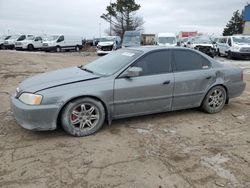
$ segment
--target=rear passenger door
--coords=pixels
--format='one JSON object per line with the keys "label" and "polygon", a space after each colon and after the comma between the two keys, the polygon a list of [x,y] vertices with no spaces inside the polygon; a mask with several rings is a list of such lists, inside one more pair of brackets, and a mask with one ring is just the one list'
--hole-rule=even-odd
{"label": "rear passenger door", "polygon": [[174,76],[175,82],[173,96],[173,103],[172,108],[173,110],[189,108],[194,107],[198,107],[201,103],[206,92],[210,86],[215,80],[215,73],[211,67],[210,63],[207,59],[197,52],[191,50],[183,49],[174,49],[173,52],[174,72]]}

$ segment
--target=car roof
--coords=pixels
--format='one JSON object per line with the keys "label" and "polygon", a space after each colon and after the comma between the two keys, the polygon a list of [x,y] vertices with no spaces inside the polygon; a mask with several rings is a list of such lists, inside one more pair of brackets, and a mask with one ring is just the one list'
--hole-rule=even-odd
{"label": "car roof", "polygon": [[125,49],[136,50],[143,51],[145,53],[156,50],[169,49],[180,49],[187,50],[191,50],[191,49],[183,47],[178,47],[180,46],[174,47],[158,46],[142,46],[138,47],[129,47]]}

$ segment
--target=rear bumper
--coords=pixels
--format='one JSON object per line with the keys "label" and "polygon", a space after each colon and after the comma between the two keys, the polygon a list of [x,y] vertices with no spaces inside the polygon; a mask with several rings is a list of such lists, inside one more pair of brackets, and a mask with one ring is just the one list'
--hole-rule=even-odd
{"label": "rear bumper", "polygon": [[13,96],[11,98],[11,107],[14,116],[19,125],[26,129],[32,130],[43,131],[48,130],[52,130],[56,129],[57,125],[57,116],[58,106],[54,105],[27,105],[23,103]]}
{"label": "rear bumper", "polygon": [[237,97],[241,95],[245,89],[246,85],[246,83],[242,81],[234,83],[232,83],[227,85],[228,91],[228,97],[231,98]]}

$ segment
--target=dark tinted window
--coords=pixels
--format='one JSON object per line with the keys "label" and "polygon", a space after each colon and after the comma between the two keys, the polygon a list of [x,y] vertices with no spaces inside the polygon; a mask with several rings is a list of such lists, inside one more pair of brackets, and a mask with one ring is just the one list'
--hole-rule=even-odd
{"label": "dark tinted window", "polygon": [[231,38],[228,38],[228,45],[231,46],[232,46]]}
{"label": "dark tinted window", "polygon": [[35,41],[42,41],[42,38],[41,37],[37,37],[36,36]]}
{"label": "dark tinted window", "polygon": [[64,36],[63,35],[59,37],[57,41],[58,42],[60,42],[64,41]]}
{"label": "dark tinted window", "polygon": [[203,57],[199,54],[191,51],[185,50],[175,50],[174,53],[174,57],[176,69],[176,71],[186,71],[191,70],[206,69],[210,67],[210,64],[208,60]]}
{"label": "dark tinted window", "polygon": [[21,41],[26,39],[26,36],[25,35],[21,35],[17,40],[17,41]]}
{"label": "dark tinted window", "polygon": [[143,69],[142,76],[148,75],[152,75],[157,74],[167,73],[171,71],[171,57],[169,49],[168,51],[166,50],[167,51],[163,51],[153,52],[145,56],[137,62],[133,66],[140,67]]}

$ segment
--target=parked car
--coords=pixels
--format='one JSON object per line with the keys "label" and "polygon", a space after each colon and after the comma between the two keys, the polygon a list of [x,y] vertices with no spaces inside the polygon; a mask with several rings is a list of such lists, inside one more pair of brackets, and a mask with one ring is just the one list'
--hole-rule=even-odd
{"label": "parked car", "polygon": [[173,33],[159,33],[156,38],[156,44],[160,46],[176,46],[177,44],[177,38],[175,34]]}
{"label": "parked car", "polygon": [[216,113],[221,111],[224,106],[231,98],[239,96],[244,90],[246,85],[243,79],[243,73],[241,69],[218,63],[213,59],[196,50],[178,47],[165,48],[159,47],[141,47],[137,48],[126,48],[118,50],[94,61],[84,66],[73,67],[42,74],[24,80],[18,87],[15,94],[11,98],[11,107],[15,118],[22,127],[32,130],[55,130],[60,122],[65,131],[74,136],[84,136],[92,134],[99,130],[106,120],[110,125],[112,120],[120,118],[191,108],[200,107],[207,113]]}
{"label": "parked car", "polygon": [[122,47],[139,47],[141,44],[141,33],[138,31],[125,31],[123,38]]}
{"label": "parked car", "polygon": [[12,36],[5,40],[4,41],[4,48],[7,49],[14,49],[15,47],[15,43],[17,40],[17,38],[18,40],[21,35],[12,35]]}
{"label": "parked car", "polygon": [[121,38],[118,36],[109,36],[101,38],[100,38],[96,48],[97,50],[97,54],[100,55],[107,54],[111,52],[120,48],[121,48]]}
{"label": "parked car", "polygon": [[4,41],[10,38],[12,36],[1,36],[0,39],[0,49],[5,49],[4,45]]}
{"label": "parked car", "polygon": [[205,36],[199,36],[201,37],[196,37],[192,39],[187,43],[187,47],[189,47],[200,51],[208,55],[213,58],[216,54],[216,48],[214,43],[213,42],[209,37]]}
{"label": "parked car", "polygon": [[30,35],[25,38],[26,39],[19,41],[18,39],[15,43],[15,49],[18,50],[27,50],[32,51],[38,49],[40,49],[42,47],[42,43],[43,41],[41,36],[36,36]]}
{"label": "parked car", "polygon": [[221,55],[226,56],[230,59],[235,58],[243,58],[247,57],[250,58],[250,36],[248,35],[236,35],[232,36],[220,37],[217,42],[218,53],[221,57]]}
{"label": "parked car", "polygon": [[54,35],[50,36],[45,39],[44,38],[43,44],[41,49],[45,51],[53,51],[60,52],[63,50],[72,50],[79,51],[82,47],[82,37],[75,36],[61,35]]}

